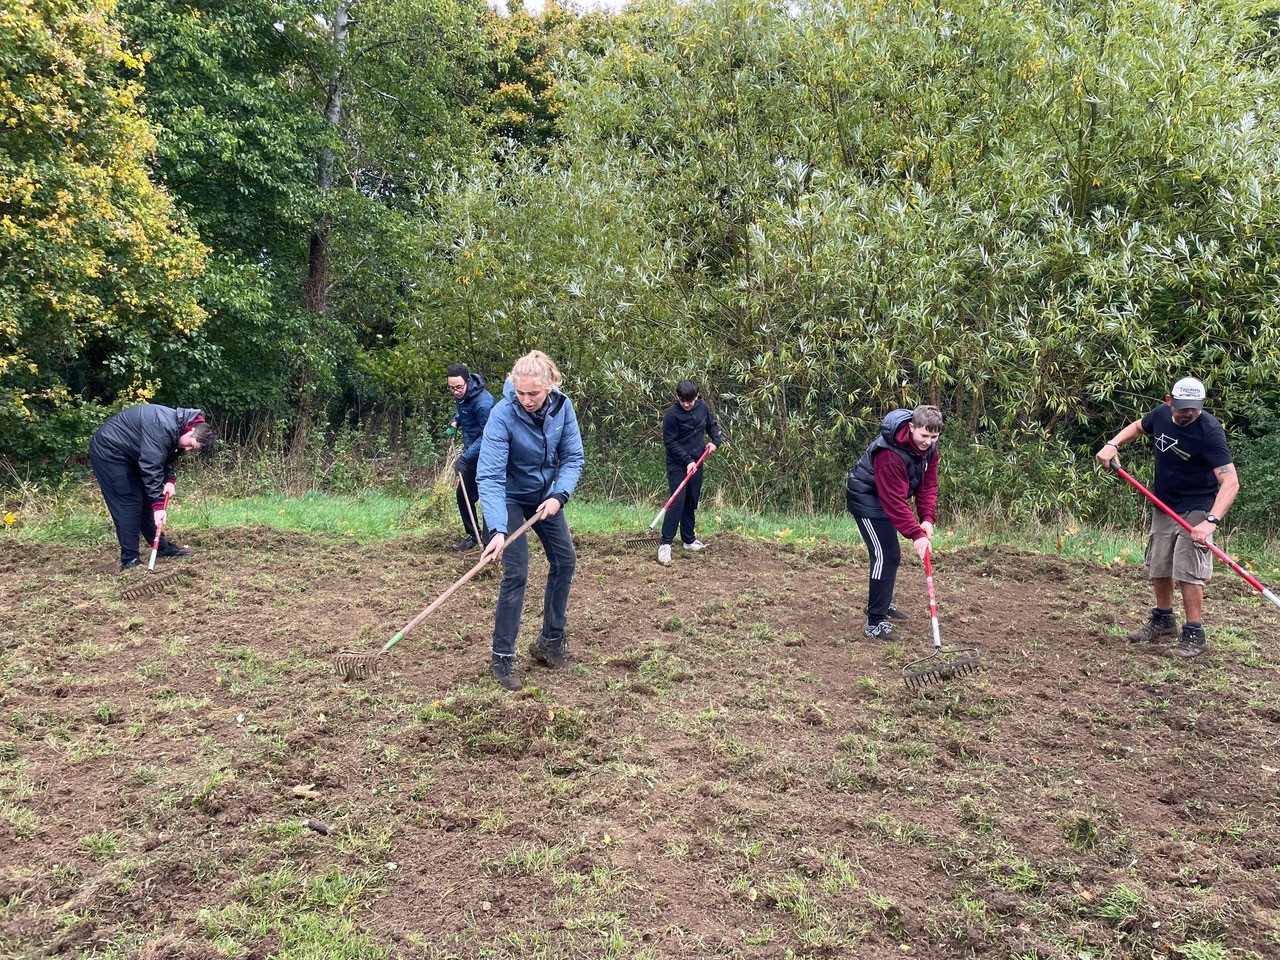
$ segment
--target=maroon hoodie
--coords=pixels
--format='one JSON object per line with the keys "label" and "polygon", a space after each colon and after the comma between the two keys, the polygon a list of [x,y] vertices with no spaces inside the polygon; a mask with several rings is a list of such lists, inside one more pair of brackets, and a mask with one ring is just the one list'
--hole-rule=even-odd
{"label": "maroon hoodie", "polygon": [[[880,503],[897,531],[908,540],[914,541],[927,535],[919,523],[925,521],[936,523],[936,506],[938,490],[938,469],[940,454],[936,453],[925,466],[925,472],[915,497],[916,509],[920,522],[917,522],[907,498],[909,487],[907,468],[902,458],[891,449],[877,451],[873,459],[875,482]],[[903,449],[919,455],[909,436],[909,420],[895,435],[895,442]]]}

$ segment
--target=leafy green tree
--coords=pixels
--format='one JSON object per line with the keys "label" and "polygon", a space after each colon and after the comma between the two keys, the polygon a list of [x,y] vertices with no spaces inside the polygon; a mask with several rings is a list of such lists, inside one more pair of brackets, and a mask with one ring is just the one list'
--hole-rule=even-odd
{"label": "leafy green tree", "polygon": [[0,9],[0,289],[0,455],[25,463],[61,462],[81,446],[103,407],[149,399],[168,382],[188,376],[199,362],[191,347],[206,315],[196,301],[194,284],[204,268],[205,250],[150,172],[157,141],[140,108],[138,78],[145,64],[111,20],[108,0],[23,0]]}

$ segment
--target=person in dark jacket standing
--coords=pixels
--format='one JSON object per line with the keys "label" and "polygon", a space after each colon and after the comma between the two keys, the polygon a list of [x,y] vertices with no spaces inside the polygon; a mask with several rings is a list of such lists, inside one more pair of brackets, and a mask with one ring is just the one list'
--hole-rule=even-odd
{"label": "person in dark jacket standing", "polygon": [[[898,533],[910,541],[921,560],[929,549],[936,519],[939,457],[937,443],[944,422],[940,409],[924,404],[911,410],[897,409],[882,419],[881,434],[868,448],[849,475],[846,502],[871,555],[865,636],[895,641],[900,637],[887,618],[904,616],[892,602],[900,554]],[[915,515],[910,505],[915,500]]]}
{"label": "person in dark jacket standing", "polygon": [[465,447],[455,462],[455,469],[462,479],[457,491],[457,501],[465,536],[451,547],[456,551],[470,550],[487,540],[487,530],[473,527],[479,499],[476,472],[483,432],[496,400],[485,387],[485,380],[478,374],[470,372],[466,364],[456,363],[447,367],[447,385],[455,400],[456,414],[451,425],[461,431]]}
{"label": "person in dark jacket standing", "polygon": [[535,515],[539,518],[531,527],[542,543],[549,565],[541,633],[529,650],[536,663],[555,668],[568,667],[566,629],[568,600],[576,566],[576,552],[562,508],[572,496],[586,461],[574,406],[559,389],[562,376],[548,355],[535,350],[517,360],[484,430],[477,471],[481,502],[491,534],[482,556],[488,558],[503,557],[503,575],[495,612],[491,668],[498,682],[507,690],[519,690],[522,682],[515,671],[515,645],[519,633],[528,576],[529,548],[526,535],[509,542],[506,536]]}
{"label": "person in dark jacket standing", "polygon": [[[724,442],[715,417],[708,404],[700,398],[700,386],[695,380],[687,379],[678,383],[675,401],[663,416],[663,439],[669,492],[673,493],[688,476],[688,482],[665,513],[657,561],[663,565],[671,564],[672,546],[678,528],[685,551],[702,551],[706,546],[695,535],[695,517],[703,482],[703,474],[698,462],[705,450],[713,451]],[[704,445],[704,437],[710,437],[710,442]]]}
{"label": "person in dark jacket standing", "polygon": [[[157,525],[162,529],[166,518],[165,498],[176,492],[175,461],[181,451],[197,451],[206,456],[211,455],[216,439],[216,432],[198,409],[174,408],[151,404],[141,404],[126,409],[109,418],[94,434],[89,445],[90,462],[115,526],[120,548],[121,570],[140,566],[139,535],[149,543],[155,540]],[[190,551],[171,543],[161,536],[158,555],[162,557],[190,556]]]}
{"label": "person in dark jacket standing", "polygon": [[1181,595],[1185,618],[1179,643],[1170,652],[1188,660],[1204,652],[1206,640],[1203,624],[1204,587],[1212,576],[1212,555],[1205,545],[1236,498],[1240,485],[1222,423],[1203,409],[1206,393],[1203,382],[1188,376],[1176,382],[1162,404],[1123,428],[1097,452],[1097,459],[1106,466],[1119,461],[1118,447],[1143,436],[1152,436],[1155,464],[1154,495],[1194,529],[1189,533],[1160,510],[1154,508],[1145,558],[1156,604],[1146,625],[1127,634],[1130,642],[1155,642],[1178,631],[1173,605],[1176,584]]}

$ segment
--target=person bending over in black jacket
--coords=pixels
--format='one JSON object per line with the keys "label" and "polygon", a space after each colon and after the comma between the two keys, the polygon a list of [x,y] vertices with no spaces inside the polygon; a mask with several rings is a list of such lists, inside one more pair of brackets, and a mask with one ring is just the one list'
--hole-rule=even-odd
{"label": "person bending over in black jacket", "polygon": [[[139,535],[153,543],[158,525],[162,530],[165,520],[165,495],[172,497],[176,490],[175,461],[180,452],[191,449],[209,457],[216,442],[216,432],[198,409],[174,408],[150,404],[141,404],[123,410],[110,418],[94,433],[89,446],[90,462],[115,526],[120,548],[121,571],[139,566]],[[188,557],[191,551],[171,543],[161,536],[158,555],[162,557]]]}

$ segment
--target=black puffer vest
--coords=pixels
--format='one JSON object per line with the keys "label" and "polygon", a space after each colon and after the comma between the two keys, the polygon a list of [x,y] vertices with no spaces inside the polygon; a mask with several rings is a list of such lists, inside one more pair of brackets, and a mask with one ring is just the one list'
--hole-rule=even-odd
{"label": "black puffer vest", "polygon": [[879,500],[875,480],[873,459],[879,451],[889,449],[899,455],[906,465],[909,486],[908,499],[915,496],[922,482],[928,464],[938,453],[935,445],[923,454],[903,449],[895,440],[896,434],[912,417],[913,410],[901,408],[890,412],[881,420],[881,434],[869,446],[848,476],[846,503],[849,512],[857,517],[871,519],[889,519]]}

